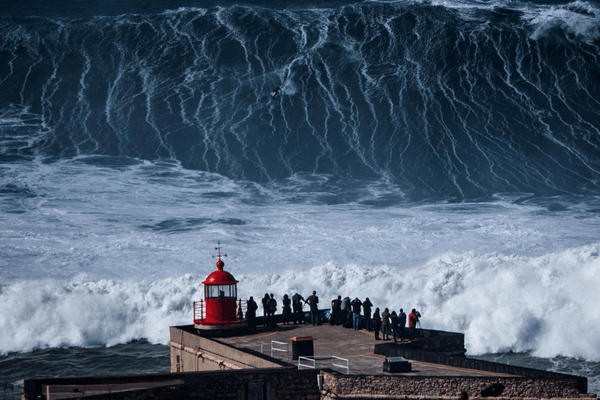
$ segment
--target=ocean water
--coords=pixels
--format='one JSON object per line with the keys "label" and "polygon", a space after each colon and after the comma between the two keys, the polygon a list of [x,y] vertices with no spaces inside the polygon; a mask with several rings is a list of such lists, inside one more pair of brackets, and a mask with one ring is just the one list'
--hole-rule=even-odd
{"label": "ocean water", "polygon": [[423,327],[464,332],[469,356],[589,377],[589,392],[600,393],[600,238],[600,3],[593,1],[530,1],[484,0],[255,2],[209,1],[101,2],[75,0],[56,3],[0,1],[0,397],[19,398],[23,379],[168,371],[168,326],[192,323],[192,301],[202,297],[202,281],[214,268],[217,241],[224,247],[226,269],[237,278],[239,297],[316,292],[324,305],[339,295],[371,299],[375,306],[421,310]]}

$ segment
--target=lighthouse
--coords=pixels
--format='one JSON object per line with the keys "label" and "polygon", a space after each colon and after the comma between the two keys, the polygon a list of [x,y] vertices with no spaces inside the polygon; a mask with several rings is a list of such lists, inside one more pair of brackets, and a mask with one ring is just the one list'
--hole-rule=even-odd
{"label": "lighthouse", "polygon": [[247,321],[242,318],[241,300],[237,300],[237,285],[238,281],[228,272],[224,270],[225,264],[222,259],[227,254],[222,254],[220,243],[218,243],[217,252],[216,270],[209,274],[203,282],[204,290],[204,299],[193,303],[194,317],[194,325],[196,329],[205,330],[230,330],[243,328],[247,326]]}

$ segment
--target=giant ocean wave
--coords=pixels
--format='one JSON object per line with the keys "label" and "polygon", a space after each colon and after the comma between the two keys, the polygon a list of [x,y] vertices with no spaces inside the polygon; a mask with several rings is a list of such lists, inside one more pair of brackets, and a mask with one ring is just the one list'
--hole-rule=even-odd
{"label": "giant ocean wave", "polygon": [[[229,178],[267,183],[301,174],[320,174],[357,179],[380,179],[396,185],[411,198],[447,198],[461,200],[486,197],[499,192],[526,192],[543,195],[599,194],[600,102],[600,9],[588,2],[547,5],[520,3],[440,2],[373,2],[307,9],[239,6],[176,9],[155,14],[130,14],[73,18],[33,16],[0,18],[0,113],[11,134],[2,138],[5,162],[40,156],[47,160],[86,155],[104,155],[151,160],[175,160],[186,168],[218,173]],[[283,90],[275,99],[269,93],[277,85]]]}

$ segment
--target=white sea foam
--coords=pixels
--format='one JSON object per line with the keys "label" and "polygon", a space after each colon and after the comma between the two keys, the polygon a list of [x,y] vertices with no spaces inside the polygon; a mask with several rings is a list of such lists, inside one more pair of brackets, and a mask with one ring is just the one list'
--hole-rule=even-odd
{"label": "white sea foam", "polygon": [[337,266],[330,263],[304,271],[289,271],[277,276],[249,278],[250,286],[260,293],[262,284],[278,295],[298,290],[305,295],[315,288],[326,306],[337,294],[371,298],[375,306],[409,310],[415,308],[421,310],[423,327],[464,332],[467,348],[470,354],[532,350],[536,356],[549,357],[560,355],[600,361],[600,313],[596,308],[595,289],[600,283],[600,243],[539,257],[524,257],[469,253],[459,254],[449,253],[431,259],[421,268],[400,271],[386,266],[371,268],[355,265]]}
{"label": "white sea foam", "polygon": [[562,29],[579,38],[589,42],[593,42],[600,38],[600,10],[587,2],[580,1],[576,1],[571,3],[554,7],[541,9],[534,15],[532,15],[529,22],[534,27],[534,31],[531,36],[535,40],[545,36],[553,29]]}
{"label": "white sea foam", "polygon": [[5,339],[0,350],[2,353],[17,351],[25,352],[44,347],[114,345],[142,337],[157,343],[165,343],[168,333],[168,326],[188,322],[191,309],[190,299],[194,299],[197,288],[201,288],[201,279],[190,275],[146,283],[91,280],[85,275],[81,275],[64,285],[55,281],[22,281],[3,287],[0,296],[5,311],[0,319],[0,331]]}
{"label": "white sea foam", "polygon": [[[266,292],[273,293],[280,299],[284,293],[292,294],[298,292],[306,296],[315,289],[320,297],[322,308],[327,308],[331,299],[338,295],[364,298],[369,297],[376,307],[419,309],[423,315],[422,326],[426,328],[464,332],[469,354],[532,350],[535,356],[548,357],[560,355],[595,361],[600,360],[600,314],[597,309],[596,289],[600,284],[600,243],[537,257],[504,256],[499,254],[449,253],[433,258],[420,268],[401,270],[387,266],[340,265],[330,262],[304,270],[285,270],[278,274],[267,273],[237,274],[240,298],[246,299],[251,295],[258,299]],[[42,347],[112,345],[143,337],[154,343],[167,343],[169,325],[192,324],[192,301],[201,298],[203,276],[187,274],[183,276],[148,282],[97,280],[81,275],[66,283],[54,281],[19,281],[3,287],[0,296],[3,312],[0,318],[0,352],[27,351]]]}

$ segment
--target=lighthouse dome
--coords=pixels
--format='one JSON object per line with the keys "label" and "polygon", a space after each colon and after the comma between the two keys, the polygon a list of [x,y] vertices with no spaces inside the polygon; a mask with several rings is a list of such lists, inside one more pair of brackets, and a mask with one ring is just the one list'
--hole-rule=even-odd
{"label": "lighthouse dome", "polygon": [[206,279],[201,283],[211,285],[225,285],[236,284],[239,282],[228,272],[223,270],[224,265],[223,261],[219,259],[216,263],[217,270],[208,275]]}

